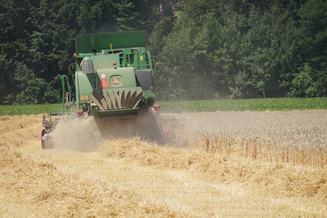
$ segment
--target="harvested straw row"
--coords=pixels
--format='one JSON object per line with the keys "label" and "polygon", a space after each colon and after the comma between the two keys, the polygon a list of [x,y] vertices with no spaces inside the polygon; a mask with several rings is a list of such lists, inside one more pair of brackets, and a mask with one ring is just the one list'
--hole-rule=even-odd
{"label": "harvested straw row", "polygon": [[28,116],[24,115],[22,116],[8,116],[0,117],[0,147],[13,148],[21,146],[25,141],[36,139],[40,139],[40,134],[42,127],[42,119],[43,115],[32,115]]}
{"label": "harvested straw row", "polygon": [[24,115],[20,116],[4,116],[0,117],[0,124],[1,122],[0,129],[0,133],[10,132],[15,131],[19,129],[22,129],[27,128],[37,123],[40,125],[40,128],[42,128],[42,124],[41,126],[42,121],[43,115]]}
{"label": "harvested straw row", "polygon": [[206,134],[199,137],[198,147],[206,152],[211,153],[218,153],[223,156],[245,157],[245,158],[249,157],[255,159],[272,162],[279,163],[290,163],[296,165],[305,165],[313,167],[322,167],[326,166],[327,162],[327,148],[317,148],[305,149],[301,147],[293,146],[279,146],[258,138],[254,139],[246,139],[235,141],[233,137],[215,134],[211,135]]}
{"label": "harvested straw row", "polygon": [[[39,163],[24,155],[7,150],[9,149],[0,148],[0,185],[1,189],[0,194],[0,199],[4,198],[1,195],[10,196],[11,200],[16,204],[20,202],[26,204],[37,205],[37,209],[33,212],[36,217],[48,216],[55,217],[110,217],[114,216],[127,217],[133,217],[137,216],[148,217],[165,216],[167,217],[182,216],[184,215],[171,211],[167,206],[155,205],[146,202],[130,190],[123,190],[113,187],[108,187],[105,183],[92,178],[85,178],[80,174],[72,174],[58,170],[53,164],[42,162]],[[1,217],[11,217],[14,215],[10,212],[6,212],[6,207],[1,207],[0,214]],[[25,214],[15,214],[19,217],[28,216],[28,212]]]}
{"label": "harvested straw row", "polygon": [[294,197],[304,196],[311,197],[317,200],[323,200],[326,204],[327,200],[327,173],[321,168],[294,167],[289,165],[261,162],[257,160],[252,160],[238,157],[231,155],[222,155],[218,153],[207,153],[200,149],[177,149],[165,147],[154,146],[151,144],[143,142],[136,138],[132,140],[119,140],[107,141],[100,151],[108,157],[122,158],[139,163],[141,165],[153,166],[160,168],[183,169],[201,173],[209,179],[230,184],[235,183],[242,183],[262,188],[262,191],[280,196]]}

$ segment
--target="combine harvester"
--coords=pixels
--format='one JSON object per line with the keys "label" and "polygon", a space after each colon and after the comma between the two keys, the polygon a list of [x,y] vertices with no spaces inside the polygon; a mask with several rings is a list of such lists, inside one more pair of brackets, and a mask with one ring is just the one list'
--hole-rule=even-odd
{"label": "combine harvester", "polygon": [[[156,141],[160,143],[170,143],[181,145],[185,143],[183,127],[180,125],[172,125],[163,122],[158,124],[156,119],[158,115],[160,106],[154,104],[155,100],[155,94],[152,64],[150,52],[146,48],[146,39],[144,31],[132,31],[130,32],[119,32],[76,35],[76,44],[75,63],[70,64],[68,68],[69,75],[71,75],[74,86],[70,85],[68,76],[64,75],[61,77],[62,81],[63,95],[63,113],[49,113],[49,120],[43,119],[43,123],[44,128],[41,133],[42,148],[50,148],[51,134],[60,119],[70,120],[75,119],[85,119],[92,116],[94,117],[99,128],[104,135],[118,137],[129,137],[136,136],[146,140]],[[53,120],[52,116],[60,116]],[[77,106],[72,108],[73,105]]]}

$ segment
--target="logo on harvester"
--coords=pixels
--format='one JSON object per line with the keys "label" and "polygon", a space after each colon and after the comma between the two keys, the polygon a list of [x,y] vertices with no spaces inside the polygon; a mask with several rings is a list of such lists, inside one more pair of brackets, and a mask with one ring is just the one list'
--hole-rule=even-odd
{"label": "logo on harvester", "polygon": [[111,84],[114,86],[120,86],[122,83],[122,78],[119,76],[115,76],[111,77]]}
{"label": "logo on harvester", "polygon": [[99,87],[100,89],[109,88],[109,85],[105,78],[106,78],[106,73],[105,75],[104,73],[100,75],[101,79],[101,81],[99,85]]}

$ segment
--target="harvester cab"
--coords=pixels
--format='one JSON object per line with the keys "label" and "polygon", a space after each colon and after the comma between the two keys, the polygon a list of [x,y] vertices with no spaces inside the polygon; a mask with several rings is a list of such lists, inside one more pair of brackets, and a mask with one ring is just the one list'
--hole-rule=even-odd
{"label": "harvester cab", "polygon": [[[68,76],[62,75],[63,101],[63,112],[50,114],[50,121],[44,120],[42,125],[46,128],[42,132],[42,146],[44,149],[50,135],[58,120],[51,122],[51,115],[61,115],[62,118],[70,119],[79,118],[85,118],[92,116],[100,120],[113,120],[122,119],[139,118],[149,113],[157,113],[159,110],[159,105],[154,105],[155,95],[155,91],[153,79],[153,72],[150,52],[146,48],[146,42],[145,31],[133,31],[129,32],[122,32],[87,34],[82,34],[76,35],[76,45],[75,62],[68,66],[68,71],[72,74],[73,86],[70,85]],[[74,104],[76,106],[75,110],[71,108]]]}

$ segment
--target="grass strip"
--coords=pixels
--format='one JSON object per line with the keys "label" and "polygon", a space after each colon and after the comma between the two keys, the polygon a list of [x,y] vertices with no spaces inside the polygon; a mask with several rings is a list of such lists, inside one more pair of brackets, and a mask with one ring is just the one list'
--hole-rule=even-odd
{"label": "grass strip", "polygon": [[[280,111],[303,110],[327,110],[327,97],[322,98],[263,98],[257,99],[217,100],[209,100],[187,101],[157,101],[156,103],[160,105],[162,111],[169,110],[179,110],[182,112],[205,112],[228,111]],[[0,105],[0,116],[11,115],[23,115],[40,114],[56,112],[62,112],[62,104],[38,104],[36,105]]]}
{"label": "grass strip", "polygon": [[10,116],[17,115],[21,115],[26,114],[24,115],[38,114],[42,114],[47,113],[45,114],[56,112],[62,112],[62,104],[58,103],[60,104],[41,104],[21,105],[0,105],[0,116],[4,116],[8,115]]}
{"label": "grass strip", "polygon": [[179,110],[182,112],[205,112],[228,111],[283,111],[300,110],[304,110],[327,109],[327,98],[263,98],[259,99],[246,99],[230,100],[232,99],[224,100],[211,100],[189,101],[161,101],[155,102],[160,105],[160,110]]}

